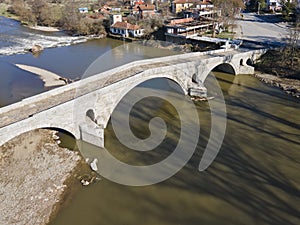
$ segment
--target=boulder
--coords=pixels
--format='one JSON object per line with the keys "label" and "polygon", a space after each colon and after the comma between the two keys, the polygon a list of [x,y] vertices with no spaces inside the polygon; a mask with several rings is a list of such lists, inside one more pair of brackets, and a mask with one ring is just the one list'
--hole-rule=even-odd
{"label": "boulder", "polygon": [[97,165],[98,161],[98,160],[96,157],[90,164],[90,166],[93,171],[97,171],[98,169]]}
{"label": "boulder", "polygon": [[38,53],[40,53],[44,48],[40,45],[35,44],[29,51],[33,53],[33,54]]}

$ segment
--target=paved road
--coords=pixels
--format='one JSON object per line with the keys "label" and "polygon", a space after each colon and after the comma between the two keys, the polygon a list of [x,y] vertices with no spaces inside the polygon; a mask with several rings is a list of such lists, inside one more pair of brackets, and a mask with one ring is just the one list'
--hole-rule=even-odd
{"label": "paved road", "polygon": [[278,18],[274,15],[258,15],[255,13],[243,13],[243,19],[239,19],[237,23],[239,28],[237,32],[238,32],[238,37],[242,39],[251,41],[260,42],[264,44],[270,44],[281,45],[285,40],[288,33],[288,27],[286,23],[280,22]]}

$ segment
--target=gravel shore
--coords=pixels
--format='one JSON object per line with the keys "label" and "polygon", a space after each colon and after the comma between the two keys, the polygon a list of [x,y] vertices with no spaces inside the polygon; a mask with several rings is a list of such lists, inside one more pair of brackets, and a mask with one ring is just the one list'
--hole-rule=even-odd
{"label": "gravel shore", "polygon": [[0,147],[0,224],[3,225],[34,225],[43,225],[48,223],[53,213],[57,211],[62,199],[69,188],[66,182],[71,176],[74,170],[79,166],[82,161],[81,157],[77,152],[62,148],[57,143],[57,137],[54,131],[46,130],[36,130],[24,134],[17,137]]}
{"label": "gravel shore", "polygon": [[254,75],[254,76],[263,82],[272,86],[280,88],[286,93],[291,95],[297,98],[300,98],[300,80],[285,78],[281,78],[274,75],[258,72],[257,71]]}

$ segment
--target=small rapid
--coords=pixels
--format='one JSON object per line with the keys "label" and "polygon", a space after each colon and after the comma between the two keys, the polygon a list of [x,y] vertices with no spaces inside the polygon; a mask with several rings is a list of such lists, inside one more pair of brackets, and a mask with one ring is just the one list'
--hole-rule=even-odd
{"label": "small rapid", "polygon": [[88,38],[81,36],[67,36],[64,32],[60,31],[56,32],[47,32],[35,30],[29,28],[21,25],[18,21],[4,17],[0,17],[0,55],[9,55],[26,53],[32,46],[36,45],[40,45],[44,48],[49,48],[65,46],[86,42]]}

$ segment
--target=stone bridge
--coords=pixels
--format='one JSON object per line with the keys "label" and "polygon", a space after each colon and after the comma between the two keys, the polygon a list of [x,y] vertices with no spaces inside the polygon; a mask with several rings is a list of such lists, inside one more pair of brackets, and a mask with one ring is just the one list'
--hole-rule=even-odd
{"label": "stone bridge", "polygon": [[[246,49],[232,50],[221,50],[192,53],[138,61],[127,64],[113,69],[49,91],[38,95],[27,98],[17,103],[0,108],[0,145],[17,136],[28,131],[40,128],[55,128],[65,130],[73,134],[76,139],[80,139],[98,146],[104,147],[104,130],[107,125],[111,115],[117,105],[121,100],[131,89],[148,80],[156,78],[165,78],[176,82],[182,89],[185,94],[204,94],[205,89],[202,84],[211,71],[217,67],[222,70],[236,74],[254,74],[254,69],[249,62],[255,61],[265,50],[255,50],[251,51]],[[74,112],[76,115],[76,122],[74,119]]]}

